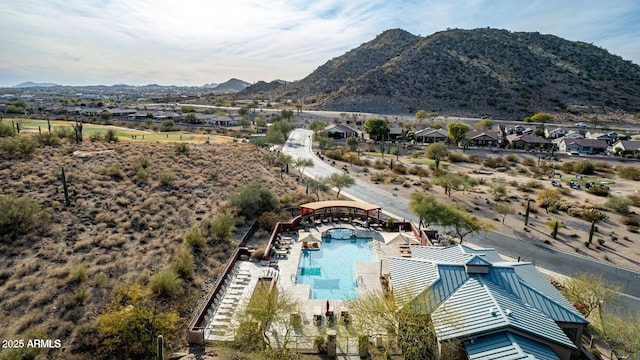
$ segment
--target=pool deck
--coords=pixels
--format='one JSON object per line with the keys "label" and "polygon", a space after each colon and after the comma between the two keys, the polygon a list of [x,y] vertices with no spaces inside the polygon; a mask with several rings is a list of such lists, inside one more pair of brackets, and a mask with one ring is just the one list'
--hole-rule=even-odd
{"label": "pool deck", "polygon": [[[291,295],[300,305],[301,330],[295,333],[300,336],[295,347],[311,349],[314,336],[325,336],[330,329],[340,333],[347,331],[343,325],[328,326],[325,314],[328,302],[337,317],[344,308],[344,300],[310,299],[310,286],[306,284],[296,284],[296,279],[300,257],[302,253],[302,240],[310,234],[319,240],[324,231],[335,228],[346,228],[357,230],[358,237],[373,239],[372,247],[377,257],[376,262],[359,262],[355,264],[355,274],[358,296],[371,292],[381,293],[380,274],[388,274],[388,257],[407,256],[406,249],[396,244],[389,244],[399,233],[385,233],[346,223],[320,224],[306,232],[300,231],[281,235],[290,238],[289,249],[285,256],[284,251],[270,259],[268,263],[277,265],[277,270],[265,263],[239,261],[233,270],[232,276],[228,278],[222,292],[216,296],[216,300],[207,313],[206,320],[205,340],[232,340],[234,331],[237,326],[234,322],[234,316],[249,300],[260,277],[278,277],[277,286]],[[276,334],[283,334],[286,329],[277,329],[272,325],[269,331],[273,335],[271,344],[278,344],[281,340]],[[313,324],[314,313],[320,309],[322,320],[320,325]],[[337,346],[350,347],[354,344],[338,344]],[[300,343],[300,338],[306,338],[306,343]]]}

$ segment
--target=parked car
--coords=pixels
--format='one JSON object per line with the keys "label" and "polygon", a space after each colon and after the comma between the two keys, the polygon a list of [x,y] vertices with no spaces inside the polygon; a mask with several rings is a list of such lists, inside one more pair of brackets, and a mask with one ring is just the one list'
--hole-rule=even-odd
{"label": "parked car", "polygon": [[577,122],[579,123],[575,123],[575,126],[579,128],[586,128],[587,126],[587,124],[583,122]]}

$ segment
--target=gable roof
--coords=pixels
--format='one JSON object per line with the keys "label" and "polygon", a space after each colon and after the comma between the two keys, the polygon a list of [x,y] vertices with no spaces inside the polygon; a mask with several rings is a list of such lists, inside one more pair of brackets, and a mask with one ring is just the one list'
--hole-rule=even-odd
{"label": "gable roof", "polygon": [[637,151],[640,150],[640,141],[628,140],[618,140],[617,142],[613,144],[613,147],[621,147],[625,150],[633,151]]}
{"label": "gable roof", "polygon": [[482,337],[474,340],[473,342],[469,341],[464,342],[465,349],[470,360],[492,360],[496,359],[513,360],[530,360],[534,359],[543,360],[559,360],[559,358],[548,346],[511,332],[506,331]]}
{"label": "gable roof", "polygon": [[[507,329],[512,329],[574,349],[576,348],[555,322],[585,324],[589,322],[529,263],[519,263],[505,262],[494,249],[473,249],[460,244],[448,247],[411,246],[412,258],[389,258],[390,275],[394,290],[401,294],[399,301],[410,299],[412,306],[432,313],[432,317],[437,336],[441,340],[479,336]],[[466,265],[487,266],[487,274],[467,271]]]}
{"label": "gable roof", "polygon": [[341,124],[331,124],[333,125],[329,125],[324,129],[327,131],[341,132],[348,133],[357,133],[357,131],[345,125]]}
{"label": "gable roof", "polygon": [[414,137],[425,137],[429,136],[436,137],[441,137],[448,138],[448,134],[447,130],[441,129],[427,128],[414,132]]}
{"label": "gable roof", "polygon": [[574,144],[578,145],[582,147],[603,148],[607,148],[607,144],[606,140],[593,139],[575,138],[576,139],[570,138],[565,138],[561,141],[567,146]]}

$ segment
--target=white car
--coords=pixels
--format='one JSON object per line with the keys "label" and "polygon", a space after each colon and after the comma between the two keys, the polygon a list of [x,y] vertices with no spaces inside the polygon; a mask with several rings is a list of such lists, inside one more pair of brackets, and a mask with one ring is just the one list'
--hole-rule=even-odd
{"label": "white car", "polygon": [[587,126],[587,124],[583,122],[582,122],[575,123],[575,126],[581,128],[586,128]]}

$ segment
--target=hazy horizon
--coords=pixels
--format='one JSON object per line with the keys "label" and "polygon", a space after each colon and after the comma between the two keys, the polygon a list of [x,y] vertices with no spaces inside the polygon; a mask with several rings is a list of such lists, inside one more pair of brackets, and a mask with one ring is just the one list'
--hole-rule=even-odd
{"label": "hazy horizon", "polygon": [[451,28],[469,29],[485,27],[555,35],[568,40],[590,43],[640,65],[640,22],[640,3],[631,0],[593,1],[569,1],[535,0],[525,3],[502,0],[415,1],[407,0],[396,2],[355,0],[351,2],[328,0],[317,2],[306,0],[264,2],[252,0],[242,2],[187,0],[178,3],[170,0],[140,0],[133,2],[122,0],[27,0],[19,2],[0,0],[0,12],[4,14],[0,34],[4,44],[0,53],[0,87],[11,87],[27,81],[75,86],[125,84],[139,86],[150,84],[185,86],[201,86],[208,83],[221,83],[233,78],[249,82],[280,80],[291,81],[302,79],[324,63],[368,41],[388,29],[401,28],[416,35],[425,36]]}

